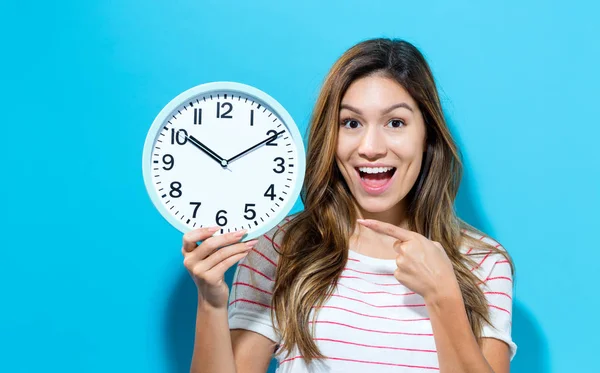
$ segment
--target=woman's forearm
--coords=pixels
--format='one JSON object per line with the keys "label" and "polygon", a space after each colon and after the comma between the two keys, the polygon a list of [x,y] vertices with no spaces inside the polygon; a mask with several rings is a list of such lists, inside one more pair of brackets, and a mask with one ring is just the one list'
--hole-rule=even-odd
{"label": "woman's forearm", "polygon": [[199,300],[197,310],[195,341],[190,373],[236,373],[235,362],[232,347],[229,327],[227,309],[215,309]]}
{"label": "woman's forearm", "polygon": [[461,292],[457,283],[447,284],[446,289],[425,300],[431,321],[436,345],[441,373],[494,373],[484,356],[471,329],[466,313]]}

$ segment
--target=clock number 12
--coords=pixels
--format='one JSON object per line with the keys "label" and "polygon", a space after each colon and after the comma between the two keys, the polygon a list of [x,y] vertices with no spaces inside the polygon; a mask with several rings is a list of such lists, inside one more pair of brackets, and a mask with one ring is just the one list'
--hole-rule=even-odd
{"label": "clock number 12", "polygon": [[[225,118],[230,119],[233,117],[232,116],[228,114],[232,111],[232,104],[228,102],[224,102],[224,103],[217,102],[217,109],[216,114],[217,118]],[[220,109],[222,108],[226,108],[227,106],[228,110],[221,114]]]}

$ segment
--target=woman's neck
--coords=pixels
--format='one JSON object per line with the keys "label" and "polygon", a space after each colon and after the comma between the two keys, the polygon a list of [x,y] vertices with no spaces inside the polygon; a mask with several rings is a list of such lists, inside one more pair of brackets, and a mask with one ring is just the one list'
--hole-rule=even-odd
{"label": "woman's neck", "polygon": [[367,211],[360,207],[359,206],[357,210],[359,218],[364,219],[372,219],[380,221],[394,225],[403,228],[408,229],[408,218],[406,213],[406,209],[402,201],[397,204],[397,205],[390,209],[386,211],[380,212],[371,212]]}
{"label": "woman's neck", "polygon": [[[364,255],[376,258],[385,259],[395,259],[397,254],[393,249],[393,245],[396,239],[392,237],[378,233],[355,222],[354,228],[354,232],[350,238],[349,249]],[[358,210],[359,218],[366,219],[374,219],[407,229],[408,229],[408,221],[405,210],[398,208],[402,206],[396,206],[396,208],[384,212],[372,213],[368,212],[362,209]]]}

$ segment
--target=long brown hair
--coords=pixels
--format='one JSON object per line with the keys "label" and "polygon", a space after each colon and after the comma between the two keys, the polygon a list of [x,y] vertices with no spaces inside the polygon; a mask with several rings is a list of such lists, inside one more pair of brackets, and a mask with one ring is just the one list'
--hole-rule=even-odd
{"label": "long brown hair", "polygon": [[348,247],[357,216],[354,199],[335,161],[341,99],[353,80],[375,73],[382,74],[395,80],[405,88],[417,103],[424,119],[427,135],[426,152],[418,179],[407,196],[409,229],[441,243],[451,260],[462,294],[471,328],[479,341],[484,321],[489,323],[488,305],[485,297],[478,285],[480,281],[469,268],[476,265],[475,261],[459,251],[461,244],[503,254],[511,261],[504,251],[468,235],[467,231],[482,233],[459,218],[454,213],[454,203],[462,175],[461,155],[447,127],[433,77],[426,60],[415,46],[403,40],[373,39],[357,44],[344,53],[333,66],[326,78],[314,108],[310,124],[307,151],[307,167],[301,195],[305,209],[285,224],[272,298],[272,319],[276,320],[282,336],[282,351],[289,355],[295,345],[307,362],[324,357],[313,340],[314,329],[309,329],[310,315],[314,307],[313,322],[319,309],[333,292],[348,258]]}

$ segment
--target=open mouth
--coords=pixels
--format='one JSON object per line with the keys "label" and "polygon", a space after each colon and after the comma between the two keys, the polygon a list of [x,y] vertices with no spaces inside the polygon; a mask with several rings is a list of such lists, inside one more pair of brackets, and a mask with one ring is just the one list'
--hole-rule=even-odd
{"label": "open mouth", "polygon": [[382,188],[387,185],[392,178],[396,170],[396,167],[358,167],[355,168],[359,175],[361,180],[361,184],[368,189],[378,189]]}

